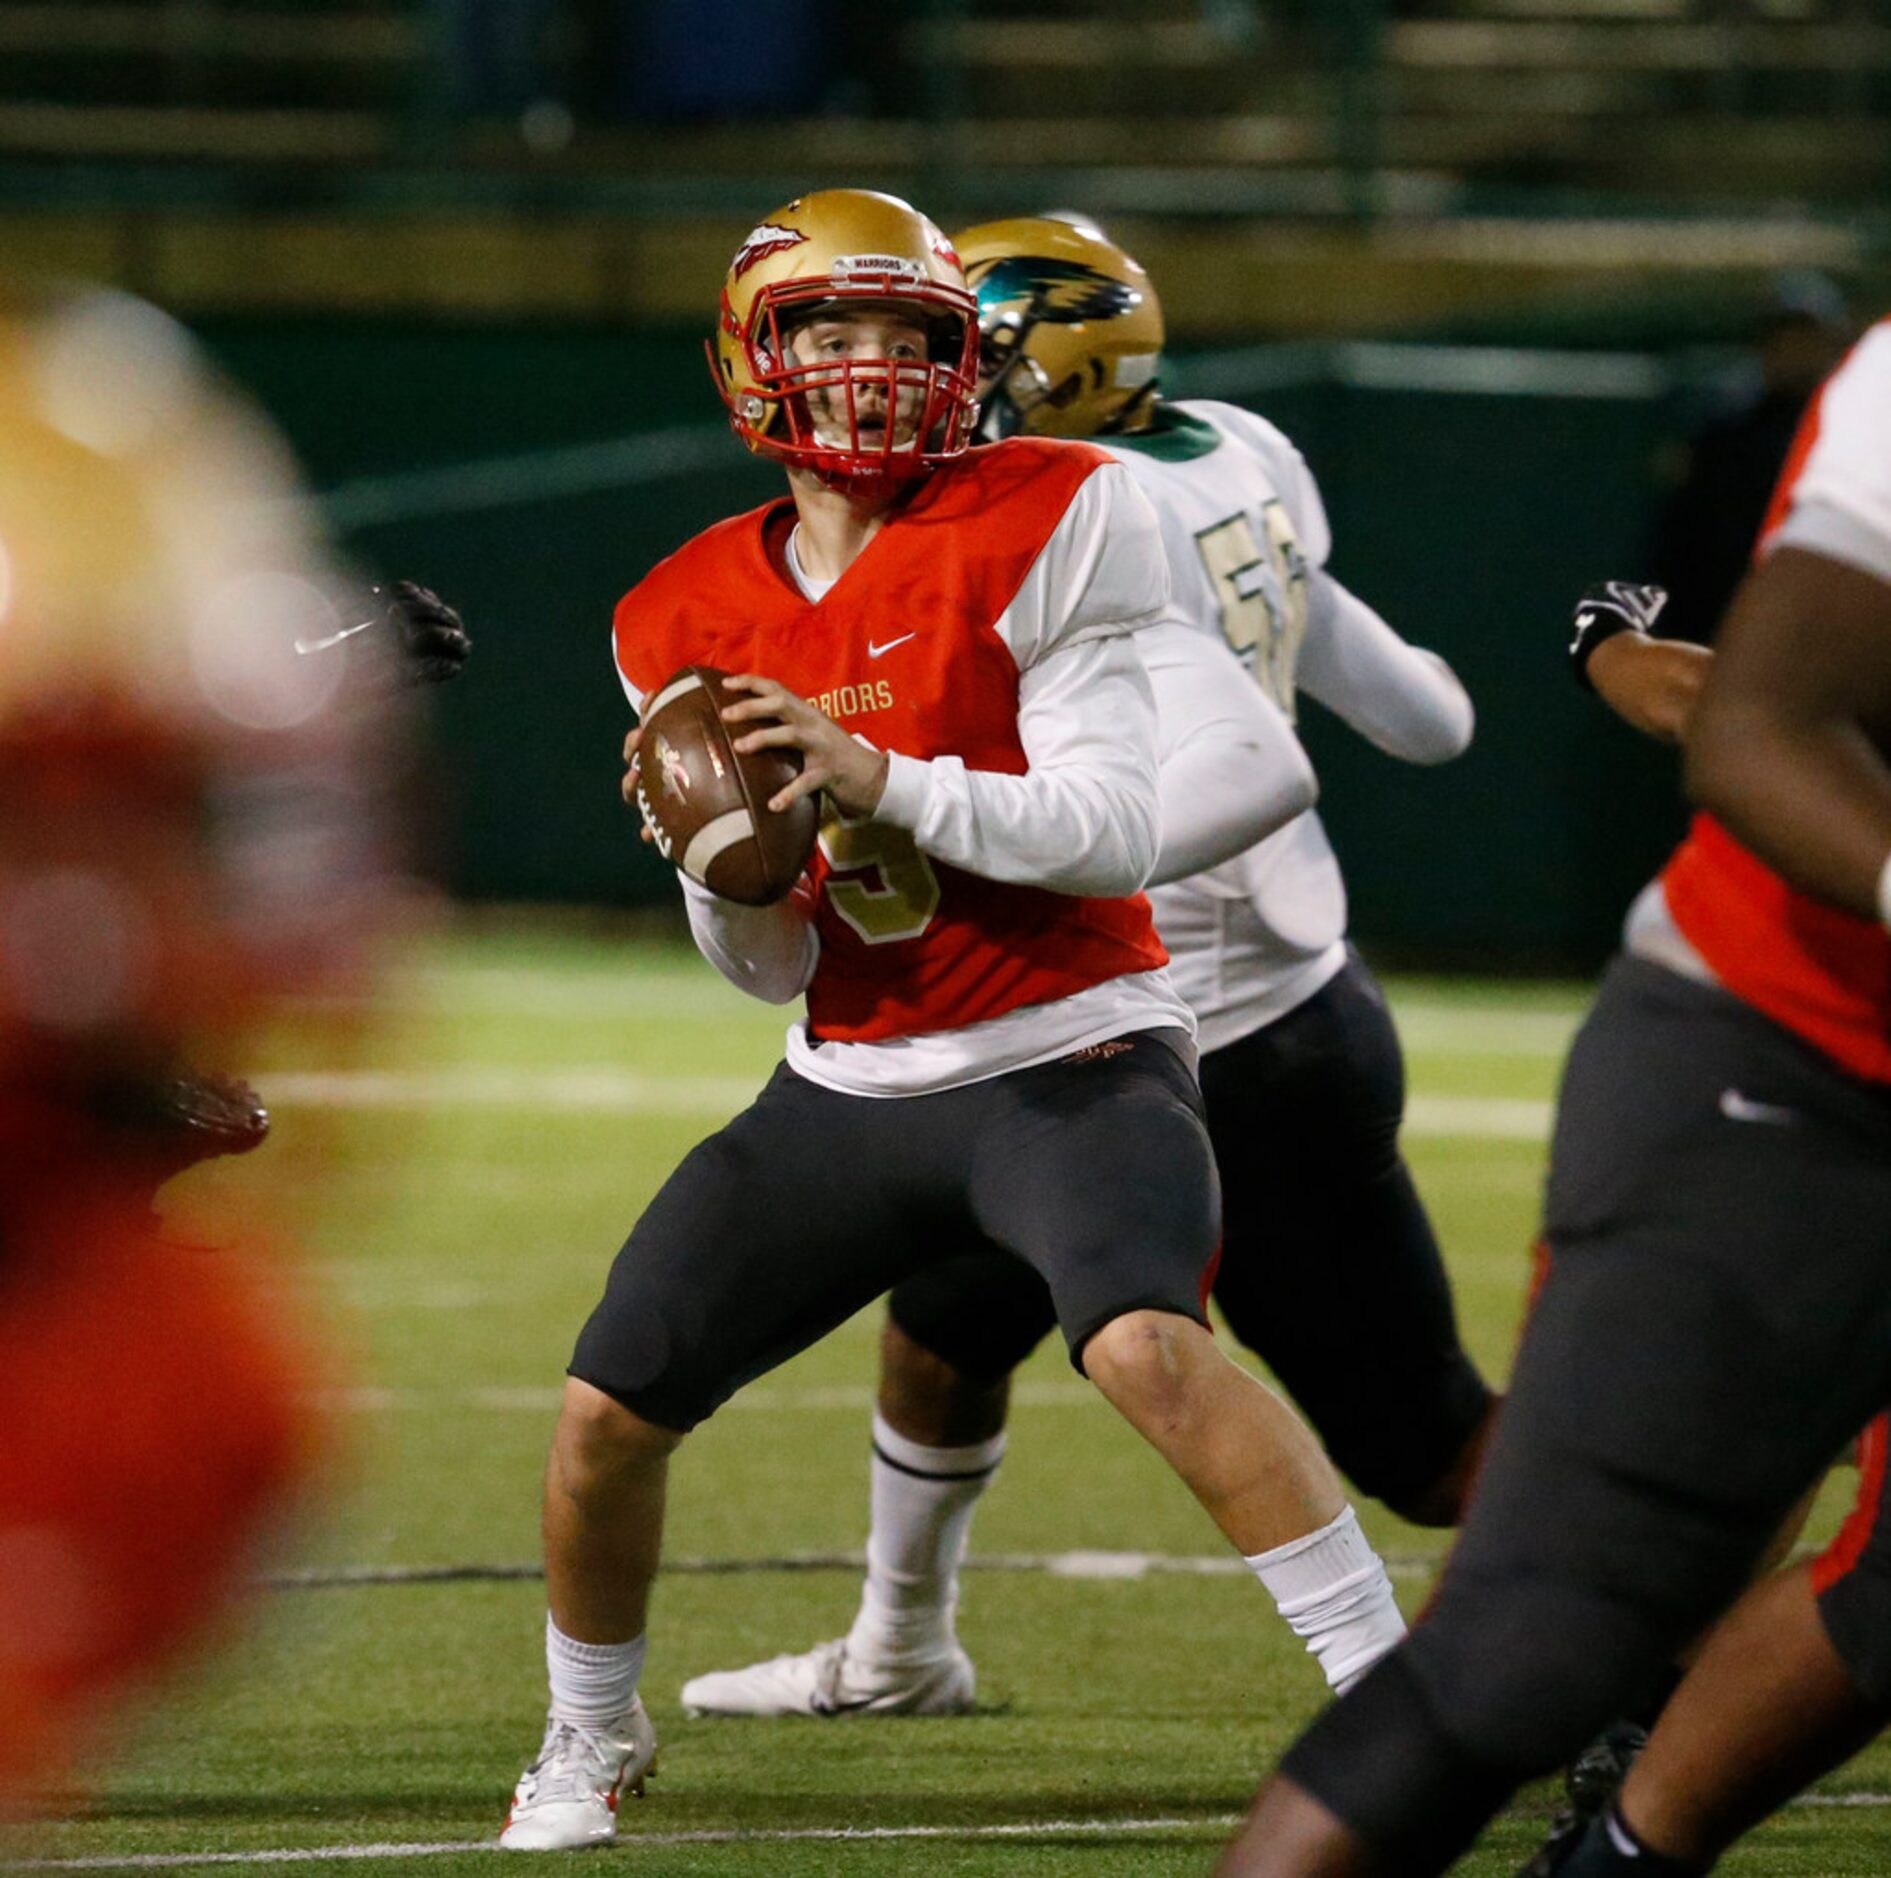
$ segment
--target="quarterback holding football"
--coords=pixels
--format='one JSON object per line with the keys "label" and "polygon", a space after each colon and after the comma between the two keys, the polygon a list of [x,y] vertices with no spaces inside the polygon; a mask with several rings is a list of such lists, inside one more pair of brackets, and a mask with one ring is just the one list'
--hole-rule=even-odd
{"label": "quarterback holding football", "polygon": [[[1197,730],[1211,704],[1175,683],[1143,634],[1157,696],[1163,846],[1148,885],[1174,982],[1197,1019],[1207,1124],[1222,1184],[1224,1230],[1213,1293],[1233,1334],[1268,1362],[1355,1486],[1420,1524],[1455,1523],[1491,1411],[1492,1395],[1461,1345],[1440,1250],[1398,1145],[1405,1087],[1399,1041],[1377,983],[1345,942],[1346,895],[1335,856],[1312,804],[1233,853],[1208,823],[1212,804],[1271,794],[1280,775],[1273,750],[1209,766]],[[1224,403],[1165,399],[1158,377],[1166,327],[1156,288],[1139,264],[1091,224],[1033,216],[984,225],[954,237],[978,299],[982,335],[980,435],[1083,438],[1122,465],[1156,509],[1171,576],[1170,629],[1223,664],[1203,667],[1209,684],[1235,682],[1289,712],[1303,689],[1391,757],[1426,765],[1456,757],[1473,733],[1472,703],[1442,659],[1409,644],[1326,570],[1329,528],[1314,478],[1292,442],[1260,416]],[[806,1650],[692,1678],[681,1695],[691,1713],[743,1716],[945,1714],[972,1708],[976,1675],[955,1631],[958,1576],[974,1506],[1003,1460],[1010,1373],[1056,1324],[1043,1281],[1019,1262],[990,1252],[917,1271],[891,1293],[873,1431],[867,1580],[849,1633]]]}
{"label": "quarterback holding football", "polygon": [[[638,1791],[656,1743],[637,1693],[670,1453],[721,1402],[914,1272],[974,1248],[1028,1265],[1046,1285],[1073,1364],[1159,1450],[1271,1590],[1337,1687],[1363,1673],[1403,1632],[1387,1579],[1317,1442],[1285,1404],[1216,1349],[1202,1301],[1220,1230],[1217,1182],[1194,1067],[1194,1029],[1141,892],[1162,847],[1152,667],[1171,599],[1157,519],[1124,466],[1084,444],[1018,436],[971,452],[980,339],[977,302],[953,246],[927,218],[889,196],[839,189],[796,199],[756,227],[727,274],[711,357],[740,441],[786,468],[788,497],[713,527],[654,568],[619,604],[614,639],[621,682],[640,714],[687,671],[719,688],[730,761],[787,751],[799,768],[741,803],[750,830],[820,794],[823,824],[804,873],[786,896],[748,905],[681,877],[699,947],[735,984],[774,1003],[806,997],[781,1066],[750,1108],[688,1155],[633,1227],[571,1362],[544,1490],[551,1712],[541,1752],[519,1781],[502,1844],[523,1850],[585,1847],[612,1839],[620,1790]],[[1257,687],[1226,682],[1204,733],[1245,749],[1291,736]],[[1303,763],[1274,802],[1228,814],[1221,853],[1234,853],[1309,801]],[[686,771],[716,739],[669,740]]]}

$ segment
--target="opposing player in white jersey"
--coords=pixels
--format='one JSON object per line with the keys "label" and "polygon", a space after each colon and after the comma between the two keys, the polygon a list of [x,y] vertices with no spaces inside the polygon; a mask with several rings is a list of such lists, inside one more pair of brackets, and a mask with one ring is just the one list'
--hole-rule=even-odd
{"label": "opposing player in white jersey", "polygon": [[[1198,770],[1187,715],[1159,685],[1163,850],[1150,892],[1174,980],[1200,1023],[1202,1085],[1224,1194],[1223,1252],[1213,1292],[1237,1337],[1273,1367],[1354,1483],[1418,1523],[1454,1524],[1494,1398],[1461,1346],[1439,1250],[1397,1145],[1404,1091],[1399,1045],[1377,985],[1345,942],[1345,891],[1332,849],[1312,807],[1236,858],[1211,866],[1219,795],[1279,787],[1261,753],[1244,776]],[[957,243],[980,301],[982,432],[992,442],[1018,433],[1090,439],[1129,471],[1157,513],[1171,576],[1170,628],[1225,642],[1284,711],[1303,689],[1394,758],[1432,764],[1459,755],[1472,736],[1471,702],[1442,659],[1412,647],[1325,571],[1330,531],[1313,478],[1295,446],[1263,418],[1226,404],[1164,401],[1156,386],[1164,323],[1144,271],[1092,228],[1031,218],[969,230]],[[974,1671],[954,1632],[957,1580],[973,1507],[1001,1461],[1010,1373],[1055,1324],[1043,1282],[1015,1260],[977,1255],[919,1272],[892,1292],[874,1428],[868,1574],[859,1614],[845,1639],[687,1683],[682,1700],[693,1712],[735,1715],[962,1712],[973,1703]]]}

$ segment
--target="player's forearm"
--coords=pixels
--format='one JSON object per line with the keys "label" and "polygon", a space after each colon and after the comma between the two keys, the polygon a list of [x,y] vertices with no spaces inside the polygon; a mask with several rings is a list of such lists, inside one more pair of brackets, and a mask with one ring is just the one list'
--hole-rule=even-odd
{"label": "player's forearm", "polygon": [[1448,664],[1436,654],[1407,644],[1373,609],[1320,569],[1310,578],[1308,631],[1298,671],[1298,684],[1384,752],[1402,761],[1430,765],[1453,759],[1469,747],[1476,723],[1471,698]]}
{"label": "player's forearm", "polygon": [[1762,711],[1727,709],[1710,714],[1703,706],[1686,745],[1689,796],[1723,822],[1738,839],[1797,888],[1861,917],[1883,922],[1888,910],[1880,904],[1886,866],[1891,862],[1891,772],[1855,724],[1783,727]]}
{"label": "player's forearm", "polygon": [[1774,552],[1744,584],[1719,634],[1720,649],[1695,711],[1686,742],[1688,793],[1792,885],[1861,917],[1884,920],[1891,911],[1881,904],[1891,835],[1891,582],[1818,555],[1789,548]]}
{"label": "player's forearm", "polygon": [[941,758],[926,762],[894,756],[876,819],[909,830],[923,854],[993,881],[1039,886],[1071,895],[1109,897],[1135,892],[1146,881],[1160,842],[1153,760],[1143,772],[1126,768],[1119,758],[1098,754],[1097,760],[1071,762],[1021,776],[967,769],[958,758]]}
{"label": "player's forearm", "polygon": [[747,994],[774,1005],[790,1002],[804,991],[812,978],[819,951],[818,939],[802,909],[793,898],[765,907],[752,907],[721,899],[679,872],[692,933],[699,950],[728,981]]}
{"label": "player's forearm", "polygon": [[1295,761],[1284,763],[1252,742],[1205,740],[1183,748],[1163,763],[1160,774],[1161,847],[1147,886],[1158,887],[1203,871],[1247,850],[1310,808],[1318,798],[1313,768],[1294,742]]}
{"label": "player's forearm", "polygon": [[1636,633],[1620,633],[1596,646],[1587,663],[1587,676],[1598,695],[1632,727],[1667,743],[1680,743],[1685,738],[1713,656],[1709,649],[1681,640],[1659,640]]}
{"label": "player's forearm", "polygon": [[1148,676],[1131,638],[1113,635],[1061,648],[1019,673],[1018,737],[1030,768],[1022,775],[970,768],[953,756],[923,762],[895,755],[875,818],[908,829],[922,853],[981,877],[1081,896],[1113,897],[1138,890],[1154,865],[1159,845],[1156,710]]}
{"label": "player's forearm", "polygon": [[1161,848],[1148,885],[1163,885],[1216,865],[1244,851],[1313,805],[1318,792],[1312,769],[1289,723],[1219,639],[1180,625],[1165,624],[1137,633],[1136,640],[1152,689],[1157,711]]}

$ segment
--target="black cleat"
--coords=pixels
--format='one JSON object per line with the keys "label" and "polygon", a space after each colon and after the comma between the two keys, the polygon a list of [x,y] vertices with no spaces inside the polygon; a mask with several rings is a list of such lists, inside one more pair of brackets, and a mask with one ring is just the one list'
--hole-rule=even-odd
{"label": "black cleat", "polygon": [[1565,1805],[1553,1819],[1545,1842],[1519,1872],[1516,1878],[1552,1878],[1567,1868],[1593,1821],[1606,1810],[1648,1739],[1647,1731],[1636,1723],[1621,1720],[1604,1729],[1564,1771]]}
{"label": "black cleat", "polygon": [[1646,1729],[1631,1721],[1620,1721],[1610,1725],[1577,1756],[1565,1773],[1565,1791],[1570,1807],[1590,1818],[1600,1813],[1616,1793],[1649,1738]]}

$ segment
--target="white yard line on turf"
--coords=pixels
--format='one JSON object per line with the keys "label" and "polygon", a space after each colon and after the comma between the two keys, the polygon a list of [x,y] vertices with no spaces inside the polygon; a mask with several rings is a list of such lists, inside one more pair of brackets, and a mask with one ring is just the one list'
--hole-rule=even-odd
{"label": "white yard line on turf", "polygon": [[[368,1110],[462,1108],[617,1114],[728,1115],[748,1105],[759,1084],[751,1077],[655,1077],[607,1067],[540,1071],[464,1069],[424,1071],[284,1072],[252,1071],[249,1078],[266,1091],[272,1105]],[[1552,1105],[1543,1100],[1418,1094],[1407,1105],[1406,1133],[1422,1138],[1471,1138],[1536,1141],[1547,1137]]]}
{"label": "white yard line on turf", "polygon": [[[1182,1833],[1223,1836],[1240,1824],[1240,1814],[1104,1820],[1049,1820],[982,1825],[657,1832],[627,1831],[618,1838],[618,1848],[791,1843],[795,1842],[982,1841],[1077,1835],[1102,1839],[1131,1834]],[[321,1862],[499,1852],[495,1839],[448,1842],[402,1842],[302,1848],[271,1848],[252,1851],[24,1859],[0,1862],[0,1870],[25,1872],[188,1868],[202,1866]],[[1861,1792],[1801,1795],[1792,1805],[1816,1807],[1880,1808],[1891,1804],[1891,1794]]]}
{"label": "white yard line on turf", "polygon": [[[737,1845],[797,1842],[854,1842],[932,1840],[1003,1840],[1074,1834],[1093,1837],[1183,1831],[1223,1836],[1239,1823],[1238,1814],[1208,1816],[1109,1820],[1053,1820],[984,1825],[681,1831],[668,1833],[625,1831],[616,1842],[619,1850],[645,1846]],[[500,1851],[496,1839],[453,1842],[399,1843],[189,1854],[156,1854],[17,1860],[0,1866],[7,1871],[57,1871],[178,1868],[195,1866],[356,1860],[385,1857],[417,1857]]]}
{"label": "white yard line on turf", "polygon": [[758,1091],[759,1079],[751,1077],[653,1077],[609,1067],[533,1071],[471,1068],[427,1071],[252,1072],[252,1080],[269,1091],[271,1105],[345,1109],[518,1108],[546,1111],[727,1115],[747,1105]]}
{"label": "white yard line on turf", "polygon": [[1581,1011],[1520,1010],[1404,1000],[1395,1002],[1394,1014],[1401,1039],[1408,1052],[1432,1052],[1448,1055],[1477,1055],[1556,1060],[1564,1054],[1581,1020]]}
{"label": "white yard line on turf", "polygon": [[[438,966],[392,980],[389,1001],[409,1005],[419,1002],[489,1015],[596,1020],[607,1017],[641,1017],[687,1021],[737,1015],[754,1018],[754,1008],[716,976],[695,969],[645,968],[622,972],[495,966]],[[1451,1054],[1557,1059],[1563,1054],[1584,1012],[1580,1002],[1566,1009],[1525,1008],[1395,994],[1391,1003],[1406,1049]]]}
{"label": "white yard line on turf", "polygon": [[[1122,1551],[1080,1550],[1057,1553],[971,1553],[960,1564],[964,1572],[1051,1576],[1068,1580],[1134,1582],[1153,1575],[1245,1579],[1251,1569],[1235,1554],[1175,1555]],[[542,1568],[534,1562],[476,1564],[311,1566],[286,1571],[258,1581],[262,1587],[280,1592],[484,1582],[529,1582],[542,1577]],[[862,1552],[836,1551],[736,1557],[675,1556],[665,1561],[664,1570],[674,1576],[723,1576],[865,1570]],[[1400,1581],[1428,1578],[1438,1568],[1438,1554],[1387,1555],[1382,1559],[1389,1576]]]}

